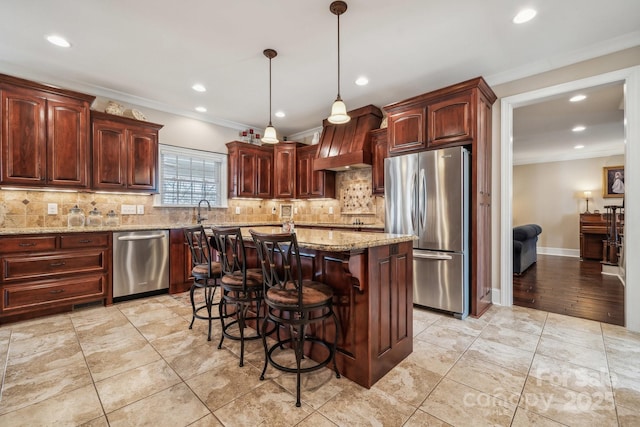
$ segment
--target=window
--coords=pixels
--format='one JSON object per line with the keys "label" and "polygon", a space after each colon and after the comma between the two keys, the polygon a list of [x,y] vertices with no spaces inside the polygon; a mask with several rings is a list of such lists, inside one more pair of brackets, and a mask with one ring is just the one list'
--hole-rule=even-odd
{"label": "window", "polygon": [[223,154],[182,148],[164,145],[160,145],[160,193],[157,199],[158,206],[196,206],[200,200],[205,199],[209,201],[212,207],[227,207],[227,156]]}

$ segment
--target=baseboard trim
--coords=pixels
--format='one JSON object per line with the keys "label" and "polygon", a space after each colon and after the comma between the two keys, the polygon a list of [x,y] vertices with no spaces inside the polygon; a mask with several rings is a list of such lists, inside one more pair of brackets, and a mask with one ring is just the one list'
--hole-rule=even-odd
{"label": "baseboard trim", "polygon": [[579,249],[567,249],[563,248],[543,247],[537,247],[538,254],[560,256],[573,257],[580,258],[580,253]]}

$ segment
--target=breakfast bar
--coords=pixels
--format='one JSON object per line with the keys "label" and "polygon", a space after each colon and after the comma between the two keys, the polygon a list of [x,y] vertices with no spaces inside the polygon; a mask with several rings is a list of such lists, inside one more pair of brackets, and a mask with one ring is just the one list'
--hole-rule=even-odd
{"label": "breakfast bar", "polygon": [[[413,236],[382,233],[308,229],[296,229],[304,278],[323,282],[334,288],[334,309],[340,321],[340,330],[336,360],[341,374],[363,386],[369,388],[412,352],[412,280],[412,246]],[[248,226],[242,230],[246,240],[248,256],[254,253]],[[281,233],[281,227],[253,227],[257,231],[263,233]],[[333,325],[314,332],[318,334],[333,334]]]}

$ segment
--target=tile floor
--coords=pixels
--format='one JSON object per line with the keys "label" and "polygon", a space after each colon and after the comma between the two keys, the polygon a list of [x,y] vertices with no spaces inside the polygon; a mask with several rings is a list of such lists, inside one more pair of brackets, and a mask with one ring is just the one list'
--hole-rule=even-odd
{"label": "tile floor", "polygon": [[238,343],[226,339],[224,348],[218,351],[219,327],[213,328],[216,335],[210,343],[206,339],[206,322],[197,320],[193,330],[187,329],[191,316],[187,294],[167,295],[117,304],[111,307],[92,306],[71,313],[0,326],[0,363],[2,378],[0,426],[78,425],[217,426],[438,426],[525,425],[640,426],[640,335],[615,326],[518,307],[507,308],[494,306],[481,318],[462,321],[424,310],[414,310],[414,352],[368,391],[345,378],[336,379],[328,369],[303,377],[302,408],[294,407],[295,377],[268,369],[266,381],[259,380],[263,350],[260,341],[249,343],[246,366],[238,367]]}

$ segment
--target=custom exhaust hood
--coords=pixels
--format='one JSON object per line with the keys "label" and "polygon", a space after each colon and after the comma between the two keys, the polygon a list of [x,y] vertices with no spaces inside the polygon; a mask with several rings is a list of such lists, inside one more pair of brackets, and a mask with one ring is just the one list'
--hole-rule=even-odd
{"label": "custom exhaust hood", "polygon": [[330,124],[326,118],[323,122],[323,131],[318,146],[316,158],[313,163],[313,170],[327,170],[340,171],[352,168],[370,167],[372,162],[371,143],[369,134],[371,130],[379,128],[383,116],[380,109],[371,105],[348,112],[351,119],[347,124]]}

